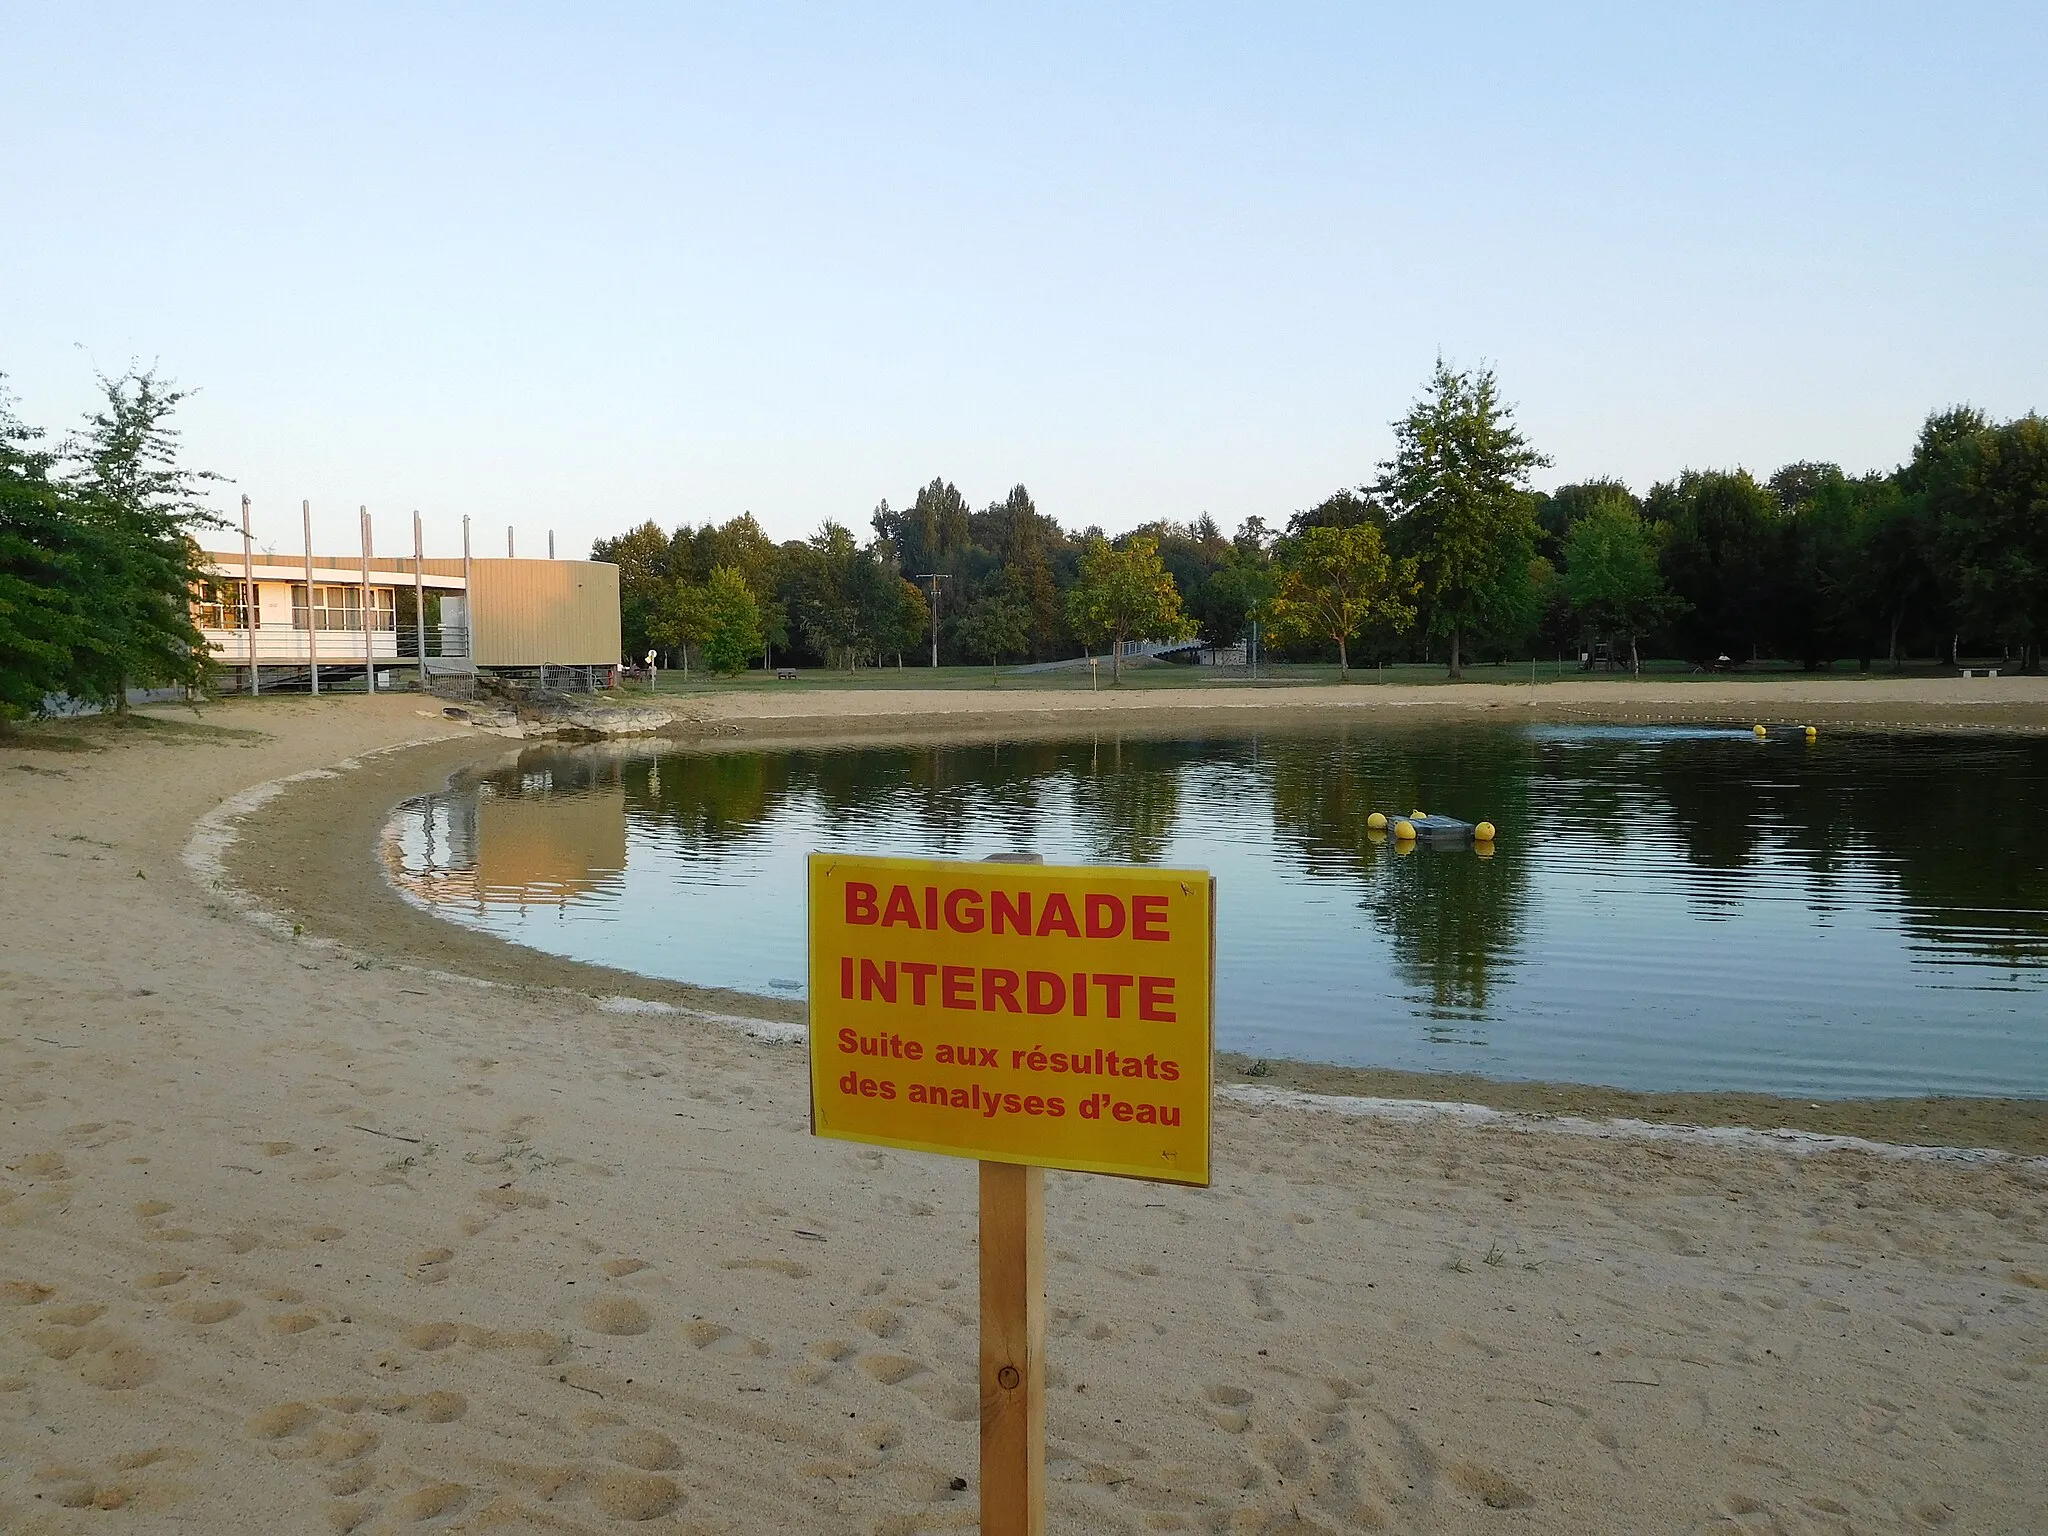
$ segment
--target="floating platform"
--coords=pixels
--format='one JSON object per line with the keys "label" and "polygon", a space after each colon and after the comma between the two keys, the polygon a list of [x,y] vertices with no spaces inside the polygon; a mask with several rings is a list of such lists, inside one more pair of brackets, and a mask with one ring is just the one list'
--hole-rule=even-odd
{"label": "floating platform", "polygon": [[1385,818],[1385,830],[1390,837],[1399,835],[1397,829],[1403,823],[1411,827],[1418,841],[1435,842],[1451,842],[1472,841],[1475,837],[1475,824],[1446,816],[1432,814],[1421,816],[1388,814]]}

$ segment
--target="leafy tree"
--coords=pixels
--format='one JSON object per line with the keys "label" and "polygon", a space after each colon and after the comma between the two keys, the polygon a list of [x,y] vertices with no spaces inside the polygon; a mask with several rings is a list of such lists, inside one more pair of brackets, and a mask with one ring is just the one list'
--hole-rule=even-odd
{"label": "leafy tree", "polygon": [[206,575],[195,533],[225,524],[198,499],[201,486],[222,476],[179,466],[177,433],[168,420],[190,393],[133,368],[119,377],[98,376],[104,403],[65,445],[64,458],[78,466],[65,485],[67,496],[98,538],[98,557],[105,562],[93,579],[94,650],[81,655],[68,691],[124,711],[130,684],[199,686],[212,664],[207,645],[191,618],[191,593]]}
{"label": "leafy tree", "polygon": [[81,678],[112,670],[105,637],[94,623],[99,581],[111,564],[103,533],[68,509],[59,490],[39,474],[30,473],[26,455],[9,457],[7,399],[0,395],[0,719],[35,715],[49,696],[85,692]]}
{"label": "leafy tree", "polygon": [[998,663],[1003,656],[1024,653],[1030,645],[1030,610],[1025,604],[1006,594],[995,594],[979,599],[956,620],[954,625],[956,642],[968,653],[988,657],[991,666],[992,686],[999,685]]}
{"label": "leafy tree", "polygon": [[1566,539],[1577,520],[1595,506],[1618,497],[1640,510],[1640,503],[1623,481],[1610,478],[1597,478],[1592,480],[1563,485],[1536,497],[1535,514],[1539,528],[1538,554],[1554,563],[1561,560]]}
{"label": "leafy tree", "polygon": [[1284,546],[1278,592],[1273,605],[1275,634],[1283,641],[1294,638],[1336,642],[1341,676],[1348,679],[1348,644],[1362,629],[1375,624],[1400,629],[1413,622],[1415,611],[1409,601],[1417,586],[1414,560],[1391,560],[1378,526],[1365,520],[1348,526],[1328,525],[1310,526]]}
{"label": "leafy tree", "polygon": [[1873,500],[1883,493],[1880,479],[1851,480],[1834,464],[1803,462],[1780,469],[1770,482],[1784,509],[1776,564],[1780,595],[1773,617],[1779,651],[1798,657],[1809,671],[1833,660],[1838,654],[1853,653],[1866,664],[1874,648],[1876,626],[1868,622],[1863,587]]}
{"label": "leafy tree", "polygon": [[1954,594],[1957,617],[1968,633],[1997,640],[2008,652],[2017,651],[2023,671],[2038,671],[2042,639],[2048,636],[2048,419],[2032,414],[1998,426],[1984,425],[1943,445],[1927,473],[1927,504],[1934,524],[1936,557]]}
{"label": "leafy tree", "polygon": [[1415,560],[1428,632],[1450,638],[1449,676],[1462,677],[1462,644],[1467,634],[1527,606],[1529,569],[1537,531],[1527,481],[1530,472],[1550,461],[1531,447],[1514,424],[1512,409],[1501,401],[1492,370],[1454,371],[1440,359],[1421,399],[1395,427],[1396,449],[1377,488],[1398,515],[1393,529],[1396,552]]}
{"label": "leafy tree", "polygon": [[1725,654],[1740,660],[1762,654],[1773,629],[1781,588],[1779,568],[1781,506],[1776,495],[1744,471],[1686,471],[1675,481],[1654,486],[1644,505],[1647,518],[1670,526],[1661,561],[1668,585],[1688,607],[1676,627],[1683,646],[1695,657],[1706,661]]}
{"label": "leafy tree", "polygon": [[739,567],[725,564],[714,569],[702,590],[701,606],[704,622],[703,652],[705,664],[718,674],[730,676],[744,670],[751,658],[764,644],[759,602]]}
{"label": "leafy tree", "polygon": [[658,588],[644,623],[646,635],[653,646],[672,657],[680,652],[684,672],[688,670],[688,646],[705,640],[710,632],[705,587],[683,578],[671,578]]}
{"label": "leafy tree", "polygon": [[856,669],[861,659],[914,642],[928,619],[922,596],[896,572],[883,544],[863,549],[844,525],[828,520],[808,543],[791,547],[792,607],[807,641],[828,660],[842,654],[849,672]]}
{"label": "leafy tree", "polygon": [[616,537],[594,541],[591,559],[619,566],[622,643],[626,655],[637,659],[650,649],[671,649],[676,642],[664,640],[655,631],[663,626],[658,616],[677,576],[671,538],[650,520]]}
{"label": "leafy tree", "polygon": [[1195,632],[1183,609],[1179,590],[1160,560],[1155,540],[1135,535],[1120,548],[1096,537],[1081,559],[1078,582],[1069,594],[1069,618],[1075,630],[1091,643],[1112,643],[1112,682],[1120,682],[1120,658],[1124,641],[1136,637],[1177,641]]}
{"label": "leafy tree", "polygon": [[1340,489],[1315,507],[1290,515],[1287,531],[1289,535],[1298,535],[1310,528],[1323,527],[1346,528],[1369,522],[1385,532],[1392,520],[1387,508],[1364,487]]}
{"label": "leafy tree", "polygon": [[1595,630],[1603,634],[1622,633],[1628,637],[1632,673],[1639,673],[1638,639],[1670,617],[1680,606],[1668,590],[1659,567],[1658,539],[1626,494],[1609,494],[1598,499],[1572,522],[1565,544],[1565,589],[1574,607]]}

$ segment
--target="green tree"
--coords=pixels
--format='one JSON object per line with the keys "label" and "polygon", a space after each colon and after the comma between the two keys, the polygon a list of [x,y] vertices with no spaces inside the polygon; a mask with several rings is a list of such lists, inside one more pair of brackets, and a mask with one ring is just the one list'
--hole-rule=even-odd
{"label": "green tree", "polygon": [[1645,517],[1670,527],[1660,563],[1672,592],[1688,606],[1674,629],[1689,655],[1706,662],[1725,654],[1739,661],[1761,655],[1774,635],[1782,585],[1780,568],[1782,508],[1776,494],[1743,471],[1684,471],[1676,481],[1654,485],[1645,503]]}
{"label": "green tree", "polygon": [[[619,566],[622,644],[626,655],[637,660],[649,649],[671,649],[676,642],[662,638],[656,630],[666,631],[659,614],[678,576],[672,541],[651,519],[615,538],[595,540],[590,558]],[[687,563],[680,575],[688,576]]]}
{"label": "green tree", "polygon": [[1628,637],[1632,673],[1639,673],[1638,637],[1664,622],[1682,606],[1668,591],[1659,566],[1659,541],[1654,530],[1644,524],[1632,498],[1624,494],[1605,495],[1575,517],[1564,543],[1566,566],[1563,583],[1572,605],[1592,628],[1602,634],[1622,633]]}
{"label": "green tree", "polygon": [[955,640],[966,653],[989,658],[993,687],[999,684],[998,664],[1002,656],[1025,653],[1031,644],[1031,609],[1008,593],[995,593],[977,600],[954,623]]}
{"label": "green tree", "polygon": [[1183,610],[1180,593],[1160,559],[1156,540],[1142,536],[1130,537],[1120,549],[1097,536],[1082,555],[1077,583],[1068,595],[1070,624],[1089,644],[1112,643],[1112,682],[1120,682],[1120,659],[1124,641],[1138,637],[1161,640],[1187,639],[1195,630]]}
{"label": "green tree", "polygon": [[2042,639],[2048,635],[2048,419],[2033,413],[1998,426],[1985,425],[1946,444],[1927,471],[1927,505],[1934,525],[1936,557],[1954,597],[1957,619],[1966,633],[1998,641],[2029,673],[2039,669]]}
{"label": "green tree", "polygon": [[1623,481],[1610,478],[1596,478],[1592,480],[1563,485],[1536,497],[1535,514],[1539,528],[1538,554],[1554,563],[1562,559],[1564,544],[1574,523],[1595,506],[1619,496],[1640,511],[1640,503]]}
{"label": "green tree", "polygon": [[1364,627],[1379,625],[1400,630],[1413,622],[1416,611],[1408,601],[1418,587],[1414,560],[1391,560],[1378,526],[1363,520],[1349,526],[1313,525],[1283,545],[1278,590],[1272,606],[1276,638],[1334,641],[1338,650],[1341,676],[1348,679],[1348,644]]}
{"label": "green tree", "polygon": [[120,377],[98,376],[104,403],[66,443],[63,456],[77,467],[64,484],[66,496],[96,537],[101,568],[92,574],[92,621],[97,637],[93,650],[79,654],[69,691],[122,711],[131,684],[201,686],[211,666],[211,655],[191,616],[192,592],[207,576],[195,533],[225,524],[199,500],[201,486],[224,477],[180,465],[178,434],[168,421],[191,392],[132,368]]}
{"label": "green tree", "polygon": [[706,588],[683,578],[670,578],[657,588],[644,619],[645,633],[652,646],[674,658],[680,652],[683,673],[688,671],[689,645],[704,641],[710,632],[706,603]]}
{"label": "green tree", "polygon": [[731,676],[745,669],[751,657],[764,646],[759,602],[741,570],[737,567],[728,565],[714,568],[702,592],[702,611],[704,619],[703,657],[706,665],[721,675]]}
{"label": "green tree", "polygon": [[1449,676],[1462,677],[1463,643],[1468,633],[1513,616],[1528,606],[1529,569],[1537,534],[1527,476],[1550,461],[1531,447],[1514,424],[1512,409],[1501,400],[1492,370],[1455,371],[1440,359],[1421,399],[1395,427],[1396,449],[1377,488],[1397,513],[1393,531],[1396,553],[1415,560],[1424,615],[1430,633],[1450,639]]}

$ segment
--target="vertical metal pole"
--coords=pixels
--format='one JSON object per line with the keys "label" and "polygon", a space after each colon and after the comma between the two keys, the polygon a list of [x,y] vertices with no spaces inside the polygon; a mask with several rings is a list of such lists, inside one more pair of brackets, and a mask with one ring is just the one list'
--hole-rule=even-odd
{"label": "vertical metal pole", "polygon": [[374,644],[374,615],[370,571],[372,552],[372,536],[371,521],[366,506],[359,506],[359,521],[362,546],[362,579],[361,605],[363,629],[365,641],[366,689],[371,695],[376,692]]}
{"label": "vertical metal pole", "polygon": [[258,621],[258,607],[253,576],[252,538],[250,524],[251,498],[245,494],[242,498],[242,534],[244,549],[244,591],[245,619],[250,676],[250,696],[260,695],[259,666],[257,656],[256,626]]}
{"label": "vertical metal pole", "polygon": [[507,533],[507,559],[516,558],[514,535],[514,528],[508,524]]}
{"label": "vertical metal pole", "polygon": [[547,538],[548,559],[552,561],[556,558],[555,551],[555,539],[553,529],[548,529]]}
{"label": "vertical metal pole", "polygon": [[1044,1173],[1042,1168],[984,1161],[980,1165],[980,1529],[984,1536],[1045,1536],[1044,1332],[1045,1318],[1044,1233]]}
{"label": "vertical metal pole", "polygon": [[468,660],[470,673],[474,673],[474,605],[471,560],[471,518],[465,514],[463,521],[463,569],[464,585],[463,606],[464,628],[464,657]]}
{"label": "vertical metal pole", "polygon": [[317,652],[317,613],[315,601],[314,561],[310,520],[310,500],[302,500],[302,520],[305,550],[306,614],[311,693],[317,697],[320,691]]}
{"label": "vertical metal pole", "polygon": [[424,618],[423,552],[423,535],[420,517],[416,509],[413,516],[416,604],[416,635],[419,687],[425,692],[428,674],[426,664],[426,630]]}

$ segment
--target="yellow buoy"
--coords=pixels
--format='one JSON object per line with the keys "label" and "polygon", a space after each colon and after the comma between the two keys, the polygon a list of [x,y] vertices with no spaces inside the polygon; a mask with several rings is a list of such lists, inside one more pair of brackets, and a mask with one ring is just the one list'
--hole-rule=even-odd
{"label": "yellow buoy", "polygon": [[1412,840],[1416,835],[1416,829],[1408,819],[1397,819],[1393,825],[1393,831],[1397,840]]}
{"label": "yellow buoy", "polygon": [[1369,830],[1382,831],[1387,827],[1387,819],[1383,812],[1374,811],[1367,817],[1367,826]]}
{"label": "yellow buoy", "polygon": [[1412,819],[1419,820],[1426,819],[1428,814],[1425,810],[1417,809],[1411,812]]}
{"label": "yellow buoy", "polygon": [[1496,836],[1496,827],[1489,821],[1482,821],[1474,827],[1474,836],[1476,841],[1483,843],[1491,843]]}
{"label": "yellow buoy", "polygon": [[1753,725],[1753,732],[1754,736],[1761,739],[1767,737],[1767,731],[1765,726],[1761,724]]}
{"label": "yellow buoy", "polygon": [[1818,734],[1817,728],[1809,725],[1804,728],[1804,733],[1807,740],[1812,741],[1816,739]]}

